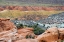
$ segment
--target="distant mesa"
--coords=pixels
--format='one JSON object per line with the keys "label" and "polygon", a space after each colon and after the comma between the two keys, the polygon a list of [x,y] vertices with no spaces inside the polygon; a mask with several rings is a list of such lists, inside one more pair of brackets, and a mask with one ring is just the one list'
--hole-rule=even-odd
{"label": "distant mesa", "polygon": [[7,10],[14,10],[27,11],[39,11],[40,10],[51,11],[58,10],[56,11],[60,10],[64,10],[64,6],[52,6],[46,7],[40,6],[42,7],[38,6],[0,6],[0,11]]}

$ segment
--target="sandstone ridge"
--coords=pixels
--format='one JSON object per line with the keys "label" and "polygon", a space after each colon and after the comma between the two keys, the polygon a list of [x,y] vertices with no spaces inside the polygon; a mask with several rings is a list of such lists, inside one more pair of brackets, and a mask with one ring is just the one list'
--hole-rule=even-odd
{"label": "sandstone ridge", "polygon": [[52,11],[56,10],[56,11],[60,10],[64,10],[64,6],[52,6],[46,7],[40,6],[42,7],[38,6],[0,6],[0,11],[7,10],[7,9],[10,10],[14,10],[27,11],[36,11],[43,10],[48,11]]}

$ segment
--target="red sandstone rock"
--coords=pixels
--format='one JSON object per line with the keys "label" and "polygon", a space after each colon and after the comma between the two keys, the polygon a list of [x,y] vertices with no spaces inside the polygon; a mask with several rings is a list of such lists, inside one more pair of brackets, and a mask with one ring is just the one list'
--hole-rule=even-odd
{"label": "red sandstone rock", "polygon": [[35,34],[33,32],[33,28],[22,28],[24,29],[20,29],[18,30],[18,34],[20,34],[25,37],[28,35],[31,35],[35,36]]}
{"label": "red sandstone rock", "polygon": [[64,10],[64,6],[56,6],[46,7],[40,6],[42,7],[36,6],[2,6],[1,8],[0,6],[0,11],[2,11],[6,9],[12,10],[16,10],[25,11],[35,11],[44,10],[49,11],[60,10]]}
{"label": "red sandstone rock", "polygon": [[40,41],[40,42],[44,42],[42,41],[47,42],[53,42],[58,41],[58,33],[57,28],[53,27],[55,28],[50,28],[46,30],[43,34],[39,35],[36,39]]}
{"label": "red sandstone rock", "polygon": [[[13,42],[11,41],[18,42],[57,42],[59,40],[57,39],[64,40],[64,28],[55,28],[57,27],[48,28],[45,32],[40,35],[35,39],[28,39],[24,38],[27,36],[25,35],[30,35],[35,36],[35,34],[33,32],[33,28],[26,28],[18,29],[18,32],[17,29],[14,28],[16,28],[14,24],[11,22],[10,23],[10,19],[8,19],[0,18],[0,42],[2,41],[3,42]],[[60,34],[60,35],[59,36],[59,34]]]}
{"label": "red sandstone rock", "polygon": [[15,28],[17,27],[9,20],[11,19],[8,19],[0,18],[0,32],[9,30]]}
{"label": "red sandstone rock", "polygon": [[52,27],[54,28],[50,28],[46,30],[43,34],[39,35],[36,39],[40,42],[45,42],[43,41],[48,42],[57,42],[60,38],[60,40],[64,40],[64,28],[60,28]]}

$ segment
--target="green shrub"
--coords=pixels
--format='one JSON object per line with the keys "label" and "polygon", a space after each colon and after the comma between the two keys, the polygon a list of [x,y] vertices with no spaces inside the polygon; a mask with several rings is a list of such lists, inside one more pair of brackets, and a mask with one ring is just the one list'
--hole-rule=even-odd
{"label": "green shrub", "polygon": [[43,33],[45,31],[43,29],[39,28],[35,28],[34,30],[34,34],[39,35]]}
{"label": "green shrub", "polygon": [[23,24],[18,24],[17,27],[18,29],[23,28]]}
{"label": "green shrub", "polygon": [[42,34],[45,30],[43,30],[43,29],[38,27],[38,24],[37,24],[33,26],[34,30],[34,34],[38,35]]}

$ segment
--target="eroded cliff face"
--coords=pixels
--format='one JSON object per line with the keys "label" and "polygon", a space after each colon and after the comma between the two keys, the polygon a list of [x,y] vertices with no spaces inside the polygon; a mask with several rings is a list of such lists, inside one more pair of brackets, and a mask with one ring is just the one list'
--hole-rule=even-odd
{"label": "eroded cliff face", "polygon": [[64,10],[64,6],[54,6],[46,7],[40,6],[42,7],[36,6],[0,6],[0,11],[6,10],[6,9],[10,10],[14,10],[27,11],[36,11],[43,10],[48,11],[52,11],[56,10],[56,11],[60,10]]}

